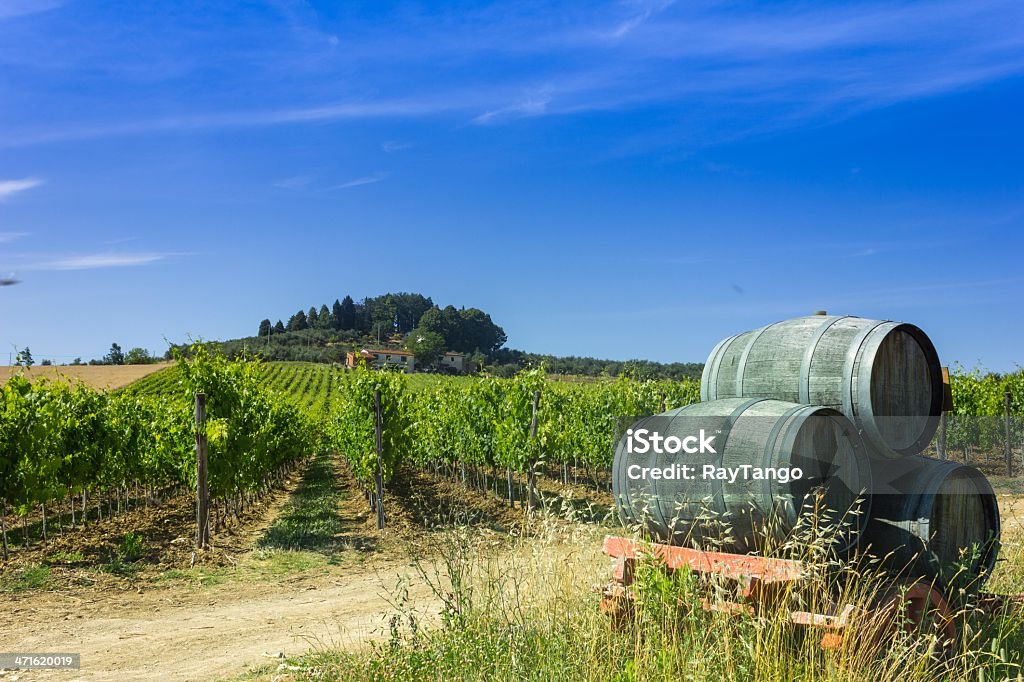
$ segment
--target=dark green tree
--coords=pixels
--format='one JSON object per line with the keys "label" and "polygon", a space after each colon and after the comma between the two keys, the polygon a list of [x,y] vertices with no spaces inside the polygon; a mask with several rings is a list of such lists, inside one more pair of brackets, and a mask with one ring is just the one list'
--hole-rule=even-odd
{"label": "dark green tree", "polygon": [[268,337],[271,333],[272,329],[272,324],[269,319],[265,319],[260,322],[258,336],[264,338]]}
{"label": "dark green tree", "polygon": [[386,296],[395,309],[395,323],[396,331],[403,334],[410,332],[417,327],[420,319],[425,312],[433,307],[433,303],[431,299],[420,294],[402,292]]}
{"label": "dark green tree", "polygon": [[318,327],[318,315],[317,311],[315,307],[310,307],[309,311],[307,312],[306,317],[307,327],[311,329]]}
{"label": "dark green tree", "polygon": [[334,320],[332,314],[329,310],[326,305],[322,305],[318,313],[316,328],[323,329],[330,329],[334,328]]}
{"label": "dark green tree", "polygon": [[305,313],[301,309],[290,318],[287,327],[287,331],[299,331],[307,328],[307,318]]}
{"label": "dark green tree", "polygon": [[493,322],[490,315],[476,308],[462,309],[459,313],[461,321],[460,347],[451,346],[452,349],[467,353],[479,350],[486,354],[492,353],[502,347],[507,340],[504,330]]}
{"label": "dark green tree", "polygon": [[341,302],[337,299],[336,299],[332,307],[332,316],[333,328],[337,330],[343,329],[342,322],[343,311]]}
{"label": "dark green tree", "polygon": [[338,323],[339,329],[346,330],[351,330],[356,329],[356,308],[352,297],[347,294],[341,302],[341,314]]}
{"label": "dark green tree", "polygon": [[376,299],[370,306],[371,326],[371,333],[382,338],[390,335],[397,331],[396,321],[397,317],[397,305],[392,301],[390,295]]}
{"label": "dark green tree", "polygon": [[431,331],[441,335],[445,340],[446,347],[450,350],[463,351],[465,345],[463,337],[462,320],[458,310],[450,305],[442,309],[434,307],[424,313],[420,319],[419,328],[427,331]]}
{"label": "dark green tree", "polygon": [[146,349],[140,347],[136,347],[129,350],[124,357],[124,363],[129,365],[146,364],[150,364],[156,361],[156,359],[150,355]]}
{"label": "dark green tree", "polygon": [[444,339],[439,333],[416,328],[410,333],[406,341],[406,347],[414,354],[417,366],[424,367],[429,367],[435,364],[438,359],[445,351]]}
{"label": "dark green tree", "polygon": [[16,354],[15,363],[17,366],[30,367],[35,364],[29,347],[25,347]]}
{"label": "dark green tree", "polygon": [[278,333],[285,333],[286,329],[282,321],[278,320],[275,324],[273,328],[273,333],[277,334]]}
{"label": "dark green tree", "polygon": [[112,343],[110,350],[107,355],[104,356],[103,360],[103,364],[116,365],[123,365],[125,362],[125,356],[120,346],[116,343]]}

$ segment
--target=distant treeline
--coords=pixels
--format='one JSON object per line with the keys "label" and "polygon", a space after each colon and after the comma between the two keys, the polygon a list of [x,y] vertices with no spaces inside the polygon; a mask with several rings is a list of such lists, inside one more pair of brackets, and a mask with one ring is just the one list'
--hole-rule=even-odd
{"label": "distant treeline", "polygon": [[573,356],[561,357],[508,349],[502,349],[491,355],[491,373],[502,376],[508,376],[523,368],[543,364],[548,374],[587,376],[609,376],[614,377],[625,375],[641,379],[667,379],[680,380],[685,378],[699,379],[703,370],[703,363],[661,363],[648,360],[635,359],[622,361]]}
{"label": "distant treeline", "polygon": [[276,333],[310,330],[352,331],[363,334],[376,336],[378,333],[385,336],[395,333],[406,334],[415,328],[423,314],[435,306],[431,299],[420,294],[400,292],[365,298],[357,303],[349,294],[335,301],[330,308],[325,304],[305,310],[301,309],[289,317],[286,324],[279,318],[275,324],[268,318],[260,322],[258,336],[263,337]]}
{"label": "distant treeline", "polygon": [[503,329],[493,322],[489,314],[476,308],[439,307],[428,297],[418,293],[397,292],[355,301],[349,294],[328,304],[294,312],[287,321],[266,319],[260,322],[257,335],[215,343],[230,358],[246,352],[270,361],[344,362],[347,351],[370,347],[400,346],[419,351],[415,340],[436,339],[437,351],[454,351],[464,353],[474,365],[491,374],[507,377],[523,369],[543,364],[550,374],[589,376],[619,376],[625,374],[639,378],[659,378],[668,379],[699,378],[703,365],[699,363],[659,363],[646,360],[605,360],[587,357],[559,357],[503,348],[507,338]]}
{"label": "distant treeline", "polygon": [[[549,374],[587,376],[591,377],[628,375],[638,378],[655,378],[666,379],[699,378],[703,367],[703,363],[659,363],[646,360],[609,360],[586,357],[561,357],[500,348],[488,355],[481,353],[469,353],[469,358],[487,373],[498,376],[510,376],[521,370],[543,364]],[[344,363],[346,351],[375,346],[375,341],[351,331],[306,330],[274,334],[269,337],[251,337],[212,343],[229,357],[240,355],[243,351],[270,361],[298,361],[332,363]]]}
{"label": "distant treeline", "polygon": [[[357,302],[347,295],[328,308],[327,304],[295,312],[286,324],[279,320],[273,324],[268,317],[260,322],[257,336],[273,346],[276,337],[296,332],[310,332],[301,337],[307,344],[318,340],[325,344],[359,340],[363,338],[377,342],[397,340],[401,343],[407,337],[420,338],[437,334],[438,351],[449,350],[468,354],[480,353],[486,356],[502,347],[507,338],[503,329],[493,322],[489,314],[477,308],[438,307],[430,298],[417,293],[400,292],[365,298]],[[279,345],[294,347],[302,343],[291,339]]]}

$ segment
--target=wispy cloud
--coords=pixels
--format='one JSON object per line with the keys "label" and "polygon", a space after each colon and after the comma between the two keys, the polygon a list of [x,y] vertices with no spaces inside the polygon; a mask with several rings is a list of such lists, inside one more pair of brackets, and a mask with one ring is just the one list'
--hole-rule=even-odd
{"label": "wispy cloud", "polygon": [[413,146],[411,143],[399,141],[390,140],[382,143],[380,148],[386,153],[392,153],[410,148]]}
{"label": "wispy cloud", "polygon": [[178,254],[151,252],[143,253],[100,253],[71,256],[42,262],[24,269],[66,271],[142,266],[157,262]]}
{"label": "wispy cloud", "polygon": [[376,172],[370,175],[357,178],[335,186],[332,189],[346,189],[380,182],[384,180],[388,177],[388,173],[382,172]]}
{"label": "wispy cloud", "polygon": [[[844,5],[804,3],[748,4],[654,0],[546,7],[533,3],[500,3],[456,14],[396,12],[373,22],[344,22],[316,12],[308,3],[274,0],[280,22],[248,26],[221,48],[222,34],[195,39],[204,50],[215,43],[224,59],[222,71],[264,97],[242,103],[223,95],[219,75],[198,80],[198,98],[210,110],[184,109],[173,115],[132,104],[117,109],[136,112],[133,119],[112,120],[105,108],[42,124],[26,110],[24,127],[8,125],[0,146],[9,147],[129,135],[352,121],[450,116],[488,126],[521,119],[669,106],[705,121],[725,136],[798,125],[809,120],[833,120],[864,110],[966,89],[1024,74],[1024,5],[1017,0],[906,2],[865,1]],[[173,34],[153,49],[111,53],[80,44],[78,58],[51,67],[75,77],[79,70],[108,68],[113,63],[163,73],[174,63],[176,79],[207,65],[188,51],[193,35]],[[0,61],[26,59],[21,53],[39,41],[24,35],[21,42],[0,51]],[[384,152],[396,152],[402,143],[384,142]],[[4,7],[41,6],[19,0]],[[747,106],[752,115],[731,115]],[[675,138],[661,134],[660,145]]]}
{"label": "wispy cloud", "polygon": [[673,5],[675,0],[662,0],[661,2],[649,3],[638,13],[621,22],[611,30],[604,34],[607,37],[613,39],[620,39],[637,28],[649,19],[653,15]]}
{"label": "wispy cloud", "polygon": [[29,236],[30,233],[26,232],[0,232],[0,243],[7,243]]}
{"label": "wispy cloud", "polygon": [[547,112],[549,103],[553,100],[550,89],[546,89],[540,92],[526,97],[511,105],[487,111],[473,118],[472,122],[479,125],[485,125],[497,123],[508,119],[541,116]]}
{"label": "wispy cloud", "polygon": [[51,10],[64,4],[58,0],[4,0],[0,5],[0,20],[31,15]]}
{"label": "wispy cloud", "polygon": [[230,128],[254,128],[294,124],[335,122],[352,120],[398,118],[419,118],[456,111],[462,111],[481,105],[478,94],[463,93],[467,96],[461,100],[456,92],[449,96],[356,102],[339,102],[315,105],[262,110],[258,109],[154,118],[87,126],[70,125],[66,127],[22,132],[0,140],[0,147],[18,147],[59,142],[98,139],[129,135],[139,135],[163,132],[194,132]]}
{"label": "wispy cloud", "polygon": [[41,179],[29,177],[29,178],[5,180],[0,180],[0,201],[4,201],[20,193],[41,185],[45,182]]}

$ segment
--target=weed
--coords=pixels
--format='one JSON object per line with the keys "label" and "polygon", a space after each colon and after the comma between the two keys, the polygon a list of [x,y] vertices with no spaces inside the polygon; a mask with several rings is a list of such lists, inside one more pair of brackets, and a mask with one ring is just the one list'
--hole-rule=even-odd
{"label": "weed", "polygon": [[14,569],[0,573],[0,592],[17,593],[42,589],[50,579],[50,571],[48,567],[36,564],[18,569]]}

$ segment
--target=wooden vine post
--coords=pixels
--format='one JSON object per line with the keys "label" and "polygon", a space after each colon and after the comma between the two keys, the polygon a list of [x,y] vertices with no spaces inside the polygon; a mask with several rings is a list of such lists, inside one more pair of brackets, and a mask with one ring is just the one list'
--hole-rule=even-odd
{"label": "wooden vine post", "polygon": [[[539,502],[536,491],[536,461],[529,462],[528,487],[527,495],[528,501],[528,508],[532,510]],[[532,415],[529,434],[531,446],[535,445],[538,427],[538,416],[539,402],[541,393],[539,389],[533,392],[532,411]]]}
{"label": "wooden vine post", "polygon": [[1004,394],[1004,424],[1005,446],[1005,459],[1007,471],[1007,476],[1013,477],[1013,467],[1011,437],[1011,404],[1012,396],[1010,391],[1006,390]]}
{"label": "wooden vine post", "polygon": [[195,433],[197,473],[197,526],[196,547],[204,550],[209,544],[210,537],[209,528],[208,458],[208,442],[205,430],[206,414],[206,396],[202,393],[195,393]]}
{"label": "wooden vine post", "polygon": [[381,392],[378,387],[374,392],[375,439],[376,455],[376,471],[374,475],[376,511],[377,517],[377,529],[383,529],[385,525],[383,499],[383,471],[382,467],[383,447],[383,420],[381,400]]}
{"label": "wooden vine post", "polygon": [[941,367],[943,386],[943,404],[940,416],[938,441],[937,442],[937,453],[939,458],[943,460],[948,459],[947,450],[947,441],[948,415],[953,408],[952,397],[951,384],[948,367]]}

